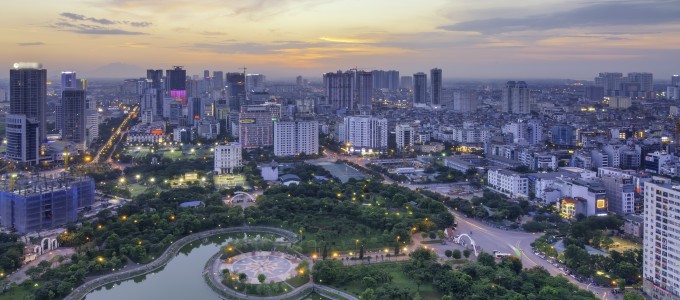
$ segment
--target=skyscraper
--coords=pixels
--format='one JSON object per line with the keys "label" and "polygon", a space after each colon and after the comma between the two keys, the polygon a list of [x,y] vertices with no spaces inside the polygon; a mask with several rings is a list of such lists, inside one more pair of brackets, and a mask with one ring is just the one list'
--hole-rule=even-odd
{"label": "skyscraper", "polygon": [[156,106],[157,100],[157,93],[156,89],[150,88],[142,95],[141,102],[141,107],[140,111],[142,123],[148,124],[154,121],[156,117],[155,111],[157,111]]}
{"label": "skyscraper", "polygon": [[398,89],[400,84],[400,80],[399,71],[393,70],[388,70],[390,71],[386,71],[386,76],[387,84],[386,88],[392,91],[394,91]]}
{"label": "skyscraper", "polygon": [[357,95],[358,109],[362,112],[369,113],[371,109],[372,105],[373,87],[373,73],[364,71],[357,71]]}
{"label": "skyscraper", "polygon": [[174,69],[166,70],[166,81],[167,90],[169,95],[177,100],[181,101],[182,105],[186,105],[187,101],[186,86],[186,71],[180,66],[176,66],[172,68]]}
{"label": "skyscraper", "polygon": [[502,96],[502,111],[507,113],[522,114],[526,114],[530,113],[529,90],[527,84],[523,81],[508,81],[503,91]]}
{"label": "skyscraper", "polygon": [[224,73],[221,71],[213,71],[212,84],[213,91],[214,90],[222,90],[224,87]]}
{"label": "skyscraper", "polygon": [[86,142],[86,102],[85,91],[81,89],[67,89],[62,92],[61,106],[62,122],[61,132],[62,136],[62,140],[72,142],[76,144],[79,150],[84,150]]}
{"label": "skyscraper", "polygon": [[431,99],[430,105],[437,108],[441,107],[442,80],[442,70],[437,68],[431,69],[431,83],[430,87],[431,89],[430,93]]}
{"label": "skyscraper", "polygon": [[617,96],[621,88],[621,84],[624,80],[623,74],[618,72],[604,72],[599,74],[595,79],[595,86],[603,86],[605,96]]}
{"label": "skyscraper", "polygon": [[61,88],[62,90],[69,89],[77,89],[78,87],[78,81],[76,77],[76,73],[72,71],[65,71],[61,73]]}
{"label": "skyscraper", "polygon": [[333,111],[341,109],[352,110],[354,103],[354,86],[355,88],[354,72],[348,71],[346,72],[338,71],[335,73],[326,73],[323,75],[324,85],[326,92],[326,98],[328,103]]}
{"label": "skyscraper", "polygon": [[671,80],[671,86],[680,86],[680,75],[672,75]]}
{"label": "skyscraper", "polygon": [[156,104],[153,106],[157,109],[152,113],[156,116],[161,117],[163,114],[163,87],[164,82],[163,81],[163,71],[159,70],[147,69],[147,81],[150,81],[150,88],[155,89],[156,93]]}
{"label": "skyscraper", "polygon": [[420,72],[413,75],[413,104],[426,104],[427,98],[427,74]]}
{"label": "skyscraper", "polygon": [[42,68],[42,65],[38,63],[26,63],[20,62],[14,64],[14,68],[10,70],[10,114],[23,114],[28,118],[37,120],[39,123],[39,138],[42,143],[46,138],[45,122],[46,86],[47,81],[46,76],[46,70]]}
{"label": "skyscraper", "polygon": [[655,180],[644,184],[644,214],[645,220],[643,236],[643,288],[646,294],[651,295],[650,299],[660,299],[667,300],[680,298],[680,278],[676,274],[680,259],[675,253],[680,252],[680,247],[677,242],[677,232],[680,231],[680,227],[676,221],[680,216],[680,204],[676,201],[680,196],[680,189],[677,184],[670,181]]}
{"label": "skyscraper", "polygon": [[318,122],[313,120],[307,121],[278,121],[274,122],[274,156],[292,156],[300,154],[313,155],[318,154],[319,143],[318,138]]}
{"label": "skyscraper", "polygon": [[226,73],[227,99],[229,106],[232,111],[239,111],[241,106],[246,104],[246,93],[245,78],[244,73]]}
{"label": "skyscraper", "polygon": [[399,87],[402,89],[409,89],[413,88],[413,77],[411,76],[401,76],[400,78],[400,82]]}

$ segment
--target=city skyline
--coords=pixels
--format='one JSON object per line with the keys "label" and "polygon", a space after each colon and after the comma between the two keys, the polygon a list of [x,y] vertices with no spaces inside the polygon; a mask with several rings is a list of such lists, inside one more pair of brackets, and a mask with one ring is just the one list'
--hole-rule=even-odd
{"label": "city skyline", "polygon": [[2,14],[3,45],[0,49],[0,64],[10,67],[16,61],[37,61],[43,63],[52,78],[64,70],[75,70],[87,77],[137,77],[149,68],[167,68],[174,65],[186,66],[189,74],[200,74],[204,69],[236,72],[244,64],[253,72],[266,74],[270,78],[291,78],[298,74],[311,78],[320,77],[322,73],[358,67],[362,69],[396,69],[405,74],[424,72],[435,67],[445,70],[443,78],[566,78],[591,80],[599,72],[652,72],[657,79],[665,80],[677,72],[678,66],[673,64],[680,42],[678,33],[680,6],[668,0],[575,3],[561,0],[541,1],[524,1],[522,5],[511,5],[495,0],[470,2],[433,0],[416,7],[407,2],[373,1],[368,3],[348,1],[194,1],[174,0],[161,3],[129,0],[89,0],[64,3],[37,3],[27,2],[6,4]]}

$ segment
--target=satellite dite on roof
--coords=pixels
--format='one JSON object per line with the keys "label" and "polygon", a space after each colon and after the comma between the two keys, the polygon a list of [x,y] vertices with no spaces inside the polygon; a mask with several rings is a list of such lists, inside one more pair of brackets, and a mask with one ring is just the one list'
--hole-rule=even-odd
{"label": "satellite dite on roof", "polygon": [[18,62],[13,64],[14,69],[42,69],[42,65],[41,63],[33,62]]}

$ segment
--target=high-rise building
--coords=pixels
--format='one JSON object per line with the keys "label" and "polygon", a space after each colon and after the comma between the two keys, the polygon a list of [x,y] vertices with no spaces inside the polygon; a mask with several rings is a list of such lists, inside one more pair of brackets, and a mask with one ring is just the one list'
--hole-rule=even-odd
{"label": "high-rise building", "polygon": [[233,111],[240,111],[241,105],[247,105],[246,99],[247,93],[246,95],[245,77],[243,73],[227,73],[226,76],[227,100],[230,108]]}
{"label": "high-rise building", "polygon": [[355,76],[354,72],[348,71],[346,72],[338,71],[335,73],[325,73],[323,76],[324,85],[326,92],[326,98],[328,103],[333,111],[336,111],[340,109],[352,110],[355,100]]}
{"label": "high-rise building", "polygon": [[66,71],[61,73],[61,88],[62,90],[69,89],[77,89],[79,84],[79,83],[76,77],[76,73],[72,71]]}
{"label": "high-rise building", "polygon": [[46,113],[45,109],[47,92],[46,87],[47,82],[46,75],[46,70],[42,68],[42,65],[38,63],[15,63],[13,69],[10,70],[10,107],[9,114],[24,114],[26,118],[36,120],[39,125],[39,142],[46,140]]}
{"label": "high-rise building", "polygon": [[529,90],[527,84],[523,81],[508,81],[502,92],[502,111],[507,113],[522,114],[529,114],[530,112]]}
{"label": "high-rise building", "polygon": [[33,165],[39,163],[41,142],[40,137],[40,123],[37,118],[27,118],[25,114],[10,114],[6,116],[6,137],[7,141],[6,156],[8,159]]}
{"label": "high-rise building", "polygon": [[604,92],[604,88],[601,86],[585,86],[584,89],[584,97],[586,100],[593,101],[601,101],[603,100],[605,95]]}
{"label": "high-rise building", "polygon": [[671,86],[680,86],[680,75],[672,75],[671,80]]}
{"label": "high-rise building", "polygon": [[373,90],[373,73],[364,71],[357,71],[357,94],[356,98],[358,103],[358,107],[359,111],[366,113],[370,112],[372,106]]}
{"label": "high-rise building", "polygon": [[595,79],[595,85],[603,87],[605,96],[615,96],[619,95],[619,92],[621,88],[621,85],[625,80],[622,73],[616,72],[604,72],[599,74]]}
{"label": "high-rise building", "polygon": [[570,146],[574,145],[575,137],[575,128],[570,125],[555,125],[551,127],[551,131],[552,143],[553,143],[559,146]]}
{"label": "high-rise building", "polygon": [[265,75],[259,74],[248,74],[246,80],[246,88],[249,93],[258,93],[266,91],[265,84],[266,79]]}
{"label": "high-rise building", "polygon": [[400,84],[400,80],[399,71],[394,70],[390,70],[385,73],[387,82],[386,88],[392,91],[395,91],[399,89]]}
{"label": "high-rise building", "polygon": [[653,73],[636,72],[628,73],[627,80],[628,82],[636,85],[639,89],[637,95],[627,94],[625,96],[634,97],[650,97],[654,94],[653,81]]}
{"label": "high-rise building", "polygon": [[[476,111],[479,105],[478,95],[474,91],[468,90],[463,90],[457,89],[452,91],[452,100],[453,104],[452,107],[455,112],[459,112],[463,113],[472,112]],[[442,94],[443,95],[445,94],[443,89]]]}
{"label": "high-rise building", "polygon": [[226,144],[215,147],[214,158],[214,171],[219,174],[230,173],[234,173],[243,166],[242,153],[242,148],[240,144],[235,142]]}
{"label": "high-rise building", "polygon": [[634,213],[634,188],[633,179],[628,176],[602,176],[601,180],[605,188],[609,206],[609,211],[624,216],[627,214]]}
{"label": "high-rise building", "polygon": [[396,138],[396,144],[397,150],[402,151],[406,150],[408,148],[413,146],[414,144],[415,128],[409,124],[403,123],[401,124],[397,124],[395,128]]}
{"label": "high-rise building", "polygon": [[388,136],[387,119],[374,117],[365,115],[361,115],[357,116],[344,117],[343,127],[344,137],[343,141],[350,145],[346,145],[352,152],[357,151],[369,151],[387,148],[388,144],[387,138]]}
{"label": "high-rise building", "polygon": [[274,156],[292,156],[300,154],[313,155],[318,154],[319,144],[318,121],[276,121],[274,124]]}
{"label": "high-rise building", "polygon": [[85,150],[86,144],[86,102],[85,91],[80,89],[67,89],[62,91],[61,108],[62,125],[61,130],[62,140],[75,143],[79,150]]}
{"label": "high-rise building", "polygon": [[157,93],[156,89],[150,88],[142,95],[141,102],[141,107],[140,111],[141,119],[142,123],[149,124],[155,121],[155,116],[156,118],[155,112],[157,111],[156,107],[157,103]]}
{"label": "high-rise building", "polygon": [[97,101],[93,99],[86,99],[86,125],[87,147],[89,147],[95,141],[99,138],[99,114],[97,106]]}
{"label": "high-rise building", "polygon": [[164,89],[163,84],[164,84],[163,77],[163,70],[159,70],[147,69],[147,75],[146,79],[150,82],[150,88],[155,89],[156,93],[156,103],[153,107],[157,109],[152,113],[156,116],[163,116],[163,106],[162,101],[164,93],[163,94]]}
{"label": "high-rise building", "polygon": [[427,76],[424,72],[420,72],[413,75],[413,104],[427,104]]}
{"label": "high-rise building", "polygon": [[217,91],[224,89],[225,84],[224,81],[224,73],[221,71],[213,71],[212,84],[212,89],[215,90],[219,90]]}
{"label": "high-rise building", "polygon": [[671,181],[656,181],[644,182],[644,213],[643,252],[643,288],[646,294],[650,295],[650,299],[673,300],[680,299],[680,277],[676,276],[680,262],[680,256],[676,255],[680,250],[680,246],[677,242],[680,238],[680,225],[676,221],[680,216],[680,202],[676,202],[680,197],[680,186]]}
{"label": "high-rise building", "polygon": [[76,178],[66,177],[59,177],[52,179],[42,177],[40,178],[29,178],[18,180],[12,189],[7,181],[0,182],[0,224],[4,227],[22,234],[50,229],[78,220],[77,208],[93,205],[95,196],[94,181],[89,177]]}
{"label": "high-rise building", "polygon": [[281,109],[280,105],[243,105],[239,115],[239,138],[241,146],[245,148],[271,147],[273,144],[273,121],[279,119],[281,115]]}
{"label": "high-rise building", "polygon": [[441,99],[442,97],[442,70],[438,68],[433,68],[430,73],[431,73],[430,95],[431,99],[430,104],[433,107],[440,108],[442,103]]}
{"label": "high-rise building", "polygon": [[166,84],[167,90],[169,95],[182,103],[182,105],[186,105],[187,101],[187,92],[186,80],[187,82],[186,71],[180,66],[176,66],[172,69],[166,70]]}
{"label": "high-rise building", "polygon": [[412,89],[413,87],[413,77],[411,76],[401,76],[400,78],[400,82],[399,87],[402,89]]}

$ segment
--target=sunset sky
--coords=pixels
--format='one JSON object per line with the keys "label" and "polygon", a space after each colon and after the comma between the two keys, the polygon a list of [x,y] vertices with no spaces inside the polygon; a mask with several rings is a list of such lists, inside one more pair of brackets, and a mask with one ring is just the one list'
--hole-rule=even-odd
{"label": "sunset sky", "polygon": [[7,71],[15,61],[39,61],[52,76],[63,70],[76,70],[84,77],[142,77],[146,68],[168,68],[174,65],[186,66],[189,74],[200,74],[204,69],[230,71],[246,65],[249,73],[263,73],[272,78],[292,77],[299,74],[315,79],[323,72],[356,67],[367,69],[396,69],[406,75],[440,66],[445,78],[556,78],[591,79],[600,71],[631,71],[654,72],[655,79],[668,80],[671,74],[680,73],[680,0],[596,1],[531,0],[519,1],[495,0],[196,0],[85,0],[81,1],[24,0],[4,1],[0,15],[0,63]]}

